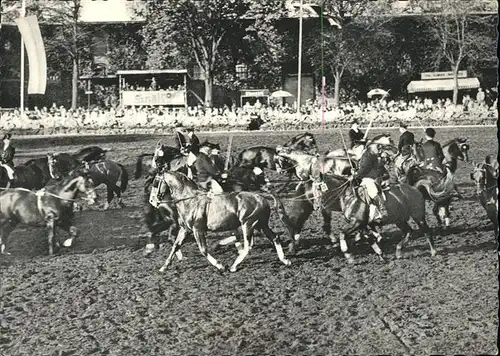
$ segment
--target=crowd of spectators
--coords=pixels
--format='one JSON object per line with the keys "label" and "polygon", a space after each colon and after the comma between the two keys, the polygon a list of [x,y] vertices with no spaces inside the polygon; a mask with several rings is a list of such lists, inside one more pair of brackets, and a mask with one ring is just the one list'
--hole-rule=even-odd
{"label": "crowd of spectators", "polygon": [[95,107],[90,110],[83,108],[72,110],[54,104],[50,107],[26,109],[22,117],[19,110],[1,110],[0,130],[26,130],[40,132],[70,132],[118,130],[143,130],[181,126],[195,127],[199,130],[234,129],[246,129],[251,121],[257,117],[263,121],[260,129],[272,129],[319,128],[323,122],[329,127],[348,127],[353,119],[357,118],[361,125],[367,125],[373,118],[373,126],[391,127],[396,125],[402,120],[411,124],[417,115],[421,123],[436,126],[443,125],[494,124],[498,115],[496,101],[488,105],[485,100],[474,99],[469,96],[464,96],[462,104],[453,105],[450,99],[433,101],[429,99],[416,98],[408,102],[401,100],[374,100],[367,103],[359,102],[344,102],[338,108],[328,104],[323,112],[320,102],[308,102],[301,108],[302,114],[299,119],[294,108],[287,104],[281,105],[266,105],[257,100],[253,105],[246,103],[243,107],[227,106],[216,108],[205,108],[201,105],[185,108],[152,107],[102,108]]}

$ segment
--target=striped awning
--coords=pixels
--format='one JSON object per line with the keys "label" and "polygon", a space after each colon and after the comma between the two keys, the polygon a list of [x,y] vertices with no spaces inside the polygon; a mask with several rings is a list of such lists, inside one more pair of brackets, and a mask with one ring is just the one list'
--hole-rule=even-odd
{"label": "striped awning", "polygon": [[[440,79],[438,80],[431,80],[413,81],[408,84],[407,89],[408,93],[422,92],[441,91],[452,91],[454,87],[454,79]],[[475,89],[480,87],[480,81],[476,78],[458,78],[458,89]]]}

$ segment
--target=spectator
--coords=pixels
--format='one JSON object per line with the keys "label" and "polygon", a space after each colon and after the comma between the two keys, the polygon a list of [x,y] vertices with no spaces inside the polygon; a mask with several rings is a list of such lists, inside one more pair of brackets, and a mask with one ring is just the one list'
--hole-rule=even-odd
{"label": "spectator", "polygon": [[478,105],[482,106],[484,104],[485,98],[485,94],[482,89],[483,88],[479,88],[478,92],[476,96],[476,100],[478,104]]}

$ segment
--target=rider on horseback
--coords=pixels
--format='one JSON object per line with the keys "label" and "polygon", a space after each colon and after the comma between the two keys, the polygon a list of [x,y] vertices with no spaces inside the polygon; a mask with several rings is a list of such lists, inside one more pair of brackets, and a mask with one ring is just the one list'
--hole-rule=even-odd
{"label": "rider on horseback", "polygon": [[423,165],[426,169],[436,170],[444,173],[443,161],[445,157],[444,156],[442,148],[440,144],[434,140],[436,133],[433,128],[428,128],[425,130],[426,140],[427,140],[422,146],[423,152],[425,159]]}
{"label": "rider on horseback", "polygon": [[[194,128],[189,128],[185,131],[181,128],[176,128],[176,145],[179,150],[182,154],[186,155],[190,152],[197,154],[199,151],[200,142],[198,138],[194,133]],[[184,134],[187,134],[189,140],[186,140]]]}
{"label": "rider on horseback", "polygon": [[379,219],[382,219],[387,216],[387,212],[385,208],[385,203],[381,194],[379,193],[380,189],[377,180],[383,179],[388,174],[383,163],[379,156],[379,146],[376,144],[372,144],[367,147],[361,158],[358,171],[355,177],[360,183],[359,185],[365,188],[366,192],[372,203],[378,210],[380,214]]}
{"label": "rider on horseback", "polygon": [[359,125],[358,121],[354,118],[351,128],[349,132],[349,136],[351,143],[351,149],[355,146],[357,145],[364,144],[364,133],[359,129]]}
{"label": "rider on horseback", "polygon": [[4,135],[3,140],[2,150],[0,152],[0,166],[3,166],[6,170],[10,181],[14,180],[15,176],[14,175],[14,165],[13,160],[15,153],[15,149],[10,142],[11,136],[10,132]]}
{"label": "rider on horseback", "polygon": [[402,122],[400,124],[400,129],[401,134],[398,146],[398,151],[404,156],[409,156],[411,153],[411,146],[415,144],[415,140],[414,135],[413,133],[407,130],[408,125],[406,123]]}

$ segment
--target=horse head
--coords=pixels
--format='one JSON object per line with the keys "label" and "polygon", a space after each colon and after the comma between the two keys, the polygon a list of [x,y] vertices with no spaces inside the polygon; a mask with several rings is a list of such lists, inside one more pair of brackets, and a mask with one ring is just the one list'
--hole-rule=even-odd
{"label": "horse head", "polygon": [[465,157],[457,140],[455,139],[444,145],[444,147],[446,147],[443,151],[447,161],[449,161],[453,159],[464,161]]}
{"label": "horse head", "polygon": [[374,138],[367,141],[366,146],[367,146],[371,144],[392,145],[394,145],[394,142],[391,137],[390,134],[387,133],[383,133],[374,137]]}
{"label": "horse head", "polygon": [[317,152],[318,150],[317,144],[314,135],[308,132],[306,132],[295,136],[283,146],[293,149],[309,151],[313,150]]}
{"label": "horse head", "polygon": [[72,172],[61,182],[62,190],[64,192],[73,192],[73,198],[80,194],[85,195],[83,199],[89,202],[89,204],[94,204],[97,197],[94,187],[94,183],[87,171],[81,169],[77,169]]}
{"label": "horse head", "polygon": [[493,155],[487,155],[485,159],[485,162],[488,168],[491,172],[492,176],[496,179],[498,178],[499,174],[499,164],[497,160],[497,159],[494,158]]}
{"label": "horse head", "polygon": [[388,144],[389,145],[378,144],[379,153],[382,158],[385,159],[390,162],[394,160],[394,159],[398,154],[398,149],[394,145]]}
{"label": "horse head", "polygon": [[60,168],[58,164],[58,158],[56,154],[48,153],[47,156],[47,162],[49,170],[50,175],[52,179],[59,180],[61,179],[61,172]]}

